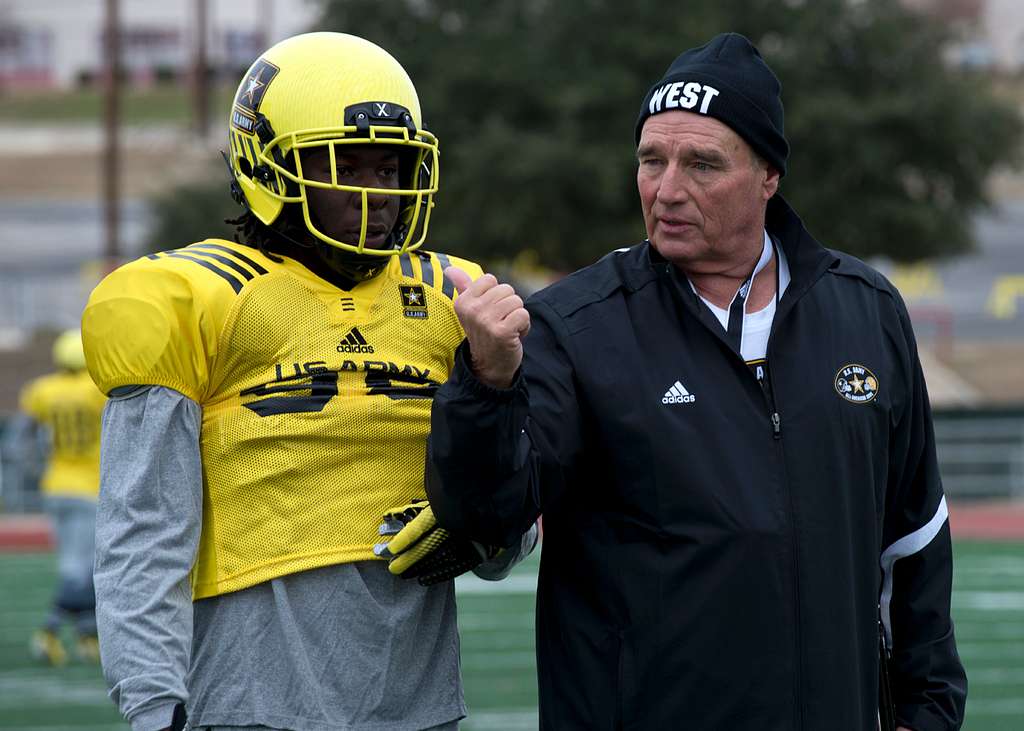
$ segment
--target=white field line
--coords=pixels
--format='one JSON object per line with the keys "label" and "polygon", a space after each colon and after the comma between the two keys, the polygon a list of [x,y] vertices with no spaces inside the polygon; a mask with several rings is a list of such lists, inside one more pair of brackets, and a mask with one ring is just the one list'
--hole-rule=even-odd
{"label": "white field line", "polygon": [[535,731],[538,727],[538,715],[536,709],[526,710],[511,709],[482,711],[475,712],[470,708],[468,718],[459,724],[462,731],[482,731],[494,729],[501,731]]}
{"label": "white field line", "polygon": [[1002,666],[1020,663],[1021,649],[1018,645],[997,640],[988,642],[962,641],[957,641],[957,648],[960,655],[964,660],[968,660],[968,669],[978,661],[994,661],[986,664],[997,664]]}
{"label": "white field line", "polygon": [[[1010,715],[1015,716],[1024,715],[1024,698],[1005,698],[1003,699],[992,699],[974,700],[968,699],[967,706],[967,717],[982,716],[1005,716]],[[1013,728],[1020,728],[1018,725]]]}
{"label": "white field line", "polygon": [[485,581],[473,575],[464,575],[456,579],[456,593],[469,595],[531,594],[536,592],[537,576],[532,574],[525,574],[521,575],[513,575],[503,580],[495,582]]}
{"label": "white field line", "polygon": [[[971,687],[979,685],[1017,685],[1024,686],[1024,668],[1004,668],[968,669],[968,680]],[[970,699],[969,703],[973,705],[975,701]]]}
{"label": "white field line", "polygon": [[962,591],[953,593],[952,604],[955,609],[973,609],[991,611],[1014,610],[1024,610],[1024,591]]}
{"label": "white field line", "polygon": [[93,682],[73,682],[54,677],[45,677],[27,674],[23,671],[17,671],[17,675],[10,672],[0,674],[0,708],[21,708],[31,703],[42,705],[57,705],[72,704],[88,706],[112,706],[112,702],[106,695],[101,684]]}
{"label": "white field line", "polygon": [[[129,731],[128,723],[120,724],[96,724],[84,725],[75,723],[74,731]],[[6,725],[2,727],[5,731],[60,731],[67,727],[53,725],[43,726],[12,726]]]}
{"label": "white field line", "polygon": [[485,671],[531,669],[535,666],[535,652],[531,651],[489,651],[481,655],[461,658],[463,671]]}
{"label": "white field line", "polygon": [[464,632],[491,632],[496,630],[527,631],[532,633],[534,626],[533,607],[526,612],[521,612],[514,614],[496,614],[480,611],[470,611],[460,606],[458,620],[459,629]]}
{"label": "white field line", "polygon": [[1005,622],[988,622],[980,620],[975,621],[976,615],[972,614],[967,618],[960,616],[955,619],[955,629],[958,638],[968,638],[974,641],[997,640],[1024,642],[1024,617],[1017,621]]}
{"label": "white field line", "polygon": [[975,557],[969,558],[954,556],[954,579],[961,579],[980,574],[994,574],[1024,577],[1024,560],[1012,557]]}

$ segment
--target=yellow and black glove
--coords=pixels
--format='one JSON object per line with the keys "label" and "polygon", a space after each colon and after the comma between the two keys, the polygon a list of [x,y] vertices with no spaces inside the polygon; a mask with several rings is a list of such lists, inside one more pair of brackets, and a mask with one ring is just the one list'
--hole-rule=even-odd
{"label": "yellow and black glove", "polygon": [[408,579],[416,578],[421,585],[427,586],[450,580],[476,567],[483,562],[497,556],[501,549],[487,547],[473,541],[454,538],[449,532],[438,526],[429,502],[425,499],[414,499],[408,504],[391,509],[383,516],[383,522],[379,527],[379,534],[391,538],[374,546],[375,555],[388,560],[390,573]]}

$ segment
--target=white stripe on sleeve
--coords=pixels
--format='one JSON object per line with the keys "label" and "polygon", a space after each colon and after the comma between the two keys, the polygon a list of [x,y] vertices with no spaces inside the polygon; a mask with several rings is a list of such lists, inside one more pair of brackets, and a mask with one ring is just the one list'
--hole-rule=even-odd
{"label": "white stripe on sleeve", "polygon": [[924,549],[935,537],[948,517],[948,510],[945,496],[943,496],[933,517],[924,526],[892,543],[881,555],[880,563],[883,574],[883,584],[880,600],[880,611],[888,648],[892,648],[893,644],[890,611],[893,587],[893,573],[894,565],[897,560],[914,554]]}

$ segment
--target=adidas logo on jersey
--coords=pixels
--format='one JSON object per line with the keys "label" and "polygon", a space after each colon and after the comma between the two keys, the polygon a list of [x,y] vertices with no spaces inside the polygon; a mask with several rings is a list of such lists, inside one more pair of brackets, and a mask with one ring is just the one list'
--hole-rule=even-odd
{"label": "adidas logo on jersey", "polygon": [[677,380],[664,395],[662,398],[662,404],[686,404],[695,402],[695,396],[689,393],[685,387]]}
{"label": "adidas logo on jersey", "polygon": [[336,349],[339,353],[374,353],[375,351],[372,345],[369,345],[357,327],[353,327],[351,330],[339,344]]}

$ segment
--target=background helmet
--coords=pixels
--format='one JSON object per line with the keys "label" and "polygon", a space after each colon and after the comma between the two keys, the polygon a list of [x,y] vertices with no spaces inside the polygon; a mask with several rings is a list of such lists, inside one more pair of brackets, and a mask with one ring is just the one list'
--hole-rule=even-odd
{"label": "background helmet", "polygon": [[[290,37],[267,50],[249,69],[236,92],[229,122],[229,163],[235,182],[232,187],[236,199],[267,226],[279,218],[286,203],[300,203],[305,225],[312,235],[329,245],[348,252],[374,256],[389,256],[420,247],[425,239],[439,178],[437,138],[423,128],[417,93],[407,73],[391,55],[373,43],[349,34],[318,32]],[[327,148],[333,160],[338,145],[397,145],[400,153],[401,188],[381,189],[339,184],[335,172],[333,181],[325,183],[304,177],[299,149]],[[339,241],[320,231],[310,213],[306,190],[310,186],[346,191],[361,195],[363,216],[359,240]],[[364,246],[367,236],[367,196],[375,193],[400,196],[400,213],[391,237],[392,248],[378,250]]]}
{"label": "background helmet", "polygon": [[68,370],[81,370],[85,368],[86,364],[80,329],[64,331],[56,339],[53,345],[52,354],[54,363],[60,368]]}

